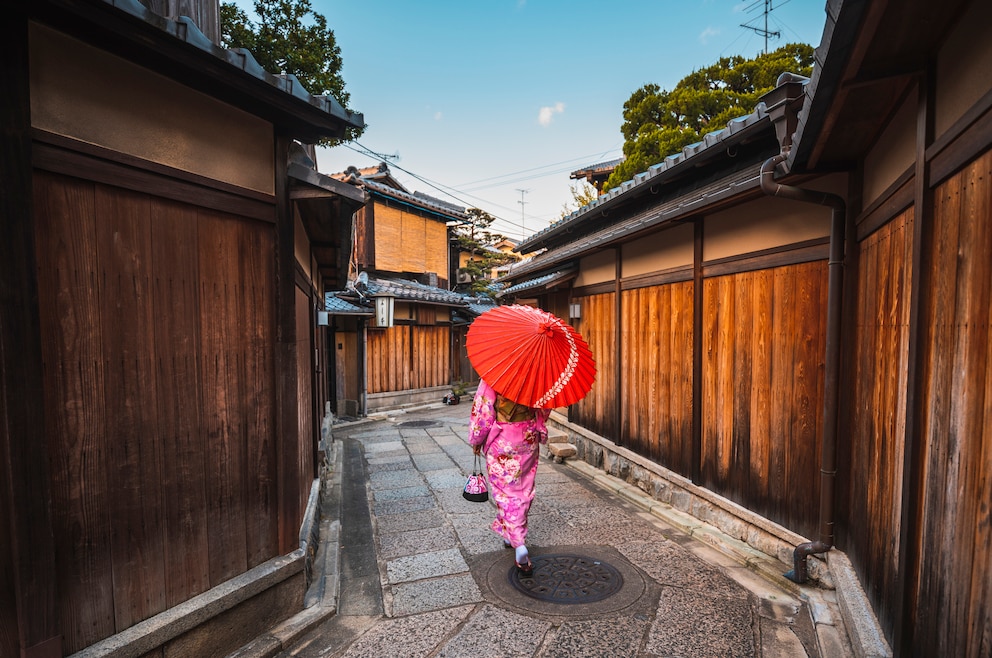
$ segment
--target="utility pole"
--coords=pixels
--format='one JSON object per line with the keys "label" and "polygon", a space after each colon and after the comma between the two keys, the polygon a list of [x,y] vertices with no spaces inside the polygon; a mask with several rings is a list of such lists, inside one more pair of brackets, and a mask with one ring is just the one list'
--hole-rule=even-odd
{"label": "utility pole", "polygon": [[[763,0],[764,4],[763,19],[764,17],[764,28],[754,26],[747,23],[739,25],[744,28],[749,29],[764,37],[764,54],[768,54],[768,38],[771,37],[779,38],[782,34],[778,31],[769,31],[768,26],[768,16],[775,9],[772,5],[772,0]],[[761,0],[759,0],[747,8],[748,11],[756,7]]]}
{"label": "utility pole", "polygon": [[530,191],[527,189],[523,189],[517,188],[517,191],[521,193],[521,200],[517,202],[521,205],[521,240],[526,239],[525,232],[525,220],[524,207],[526,202],[524,200],[524,195]]}

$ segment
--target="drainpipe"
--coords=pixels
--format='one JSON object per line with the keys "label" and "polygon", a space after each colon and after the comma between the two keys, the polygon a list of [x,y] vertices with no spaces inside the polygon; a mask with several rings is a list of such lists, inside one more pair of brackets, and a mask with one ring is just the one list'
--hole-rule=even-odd
{"label": "drainpipe", "polygon": [[830,207],[832,211],[828,263],[828,295],[823,413],[824,420],[820,459],[820,501],[819,512],[820,540],[801,544],[794,549],[794,569],[784,575],[795,583],[804,583],[808,580],[807,557],[812,554],[826,553],[833,547],[834,499],[838,421],[842,288],[846,220],[845,216],[846,204],[842,197],[835,194],[816,191],[775,183],[774,172],[777,165],[786,159],[788,151],[784,151],[764,162],[760,169],[760,187],[767,195]]}

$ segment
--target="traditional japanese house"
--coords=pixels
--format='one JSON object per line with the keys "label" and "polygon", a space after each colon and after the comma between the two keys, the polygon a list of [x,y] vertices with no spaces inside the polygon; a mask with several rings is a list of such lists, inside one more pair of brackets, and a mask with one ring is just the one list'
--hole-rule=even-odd
{"label": "traditional japanese house", "polygon": [[[365,169],[351,168],[332,177],[356,186],[368,193],[368,201],[355,213],[350,281],[345,289],[328,296],[328,309],[336,350],[336,372],[342,394],[338,398],[338,414],[356,415],[417,402],[440,400],[461,377],[462,337],[452,329],[464,324],[455,313],[469,308],[465,295],[449,290],[449,226],[469,221],[465,209],[418,192],[411,193],[393,177],[385,162],[378,166]],[[354,309],[366,309],[366,313],[340,309],[340,299]]]}
{"label": "traditional japanese house", "polygon": [[[557,419],[585,459],[774,557],[797,584],[835,588],[855,646],[862,655],[983,656],[992,654],[992,524],[992,442],[989,438],[992,242],[992,5],[958,0],[943,2],[830,1],[811,80],[785,75],[754,111],[662,162],[519,245],[547,251],[510,272],[511,284],[549,310],[564,309],[592,346],[600,369],[593,392]],[[578,269],[573,283],[563,290],[541,282],[570,266]]]}
{"label": "traditional japanese house", "polygon": [[1,31],[3,147],[0,345],[0,456],[0,519],[0,656],[62,656],[85,650],[96,656],[115,649],[133,655],[224,655],[303,608],[316,507],[319,435],[327,395],[315,349],[322,345],[316,317],[326,288],[342,285],[348,257],[351,211],[365,203],[365,192],[315,173],[302,145],[340,136],[364,121],[329,97],[309,95],[294,77],[271,75],[246,52],[221,49],[215,3],[199,3],[208,37],[187,17],[164,18],[129,0],[41,0],[5,5]]}

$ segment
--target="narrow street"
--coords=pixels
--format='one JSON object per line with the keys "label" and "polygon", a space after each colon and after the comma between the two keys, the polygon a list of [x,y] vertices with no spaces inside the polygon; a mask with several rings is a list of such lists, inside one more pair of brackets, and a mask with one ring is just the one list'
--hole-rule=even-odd
{"label": "narrow street", "polygon": [[840,618],[829,592],[804,588],[802,597],[783,577],[778,584],[768,577],[777,567],[770,558],[752,555],[748,565],[666,522],[629,494],[618,496],[619,483],[579,461],[557,464],[542,455],[528,541],[536,568],[533,580],[517,576],[511,554],[488,528],[494,514],[492,503],[467,502],[460,494],[473,460],[466,438],[469,404],[450,407],[440,405],[334,427],[334,479],[325,498],[325,515],[340,514],[340,562],[322,575],[329,595],[338,590],[337,613],[300,639],[280,657],[425,656],[571,656],[851,656]]}

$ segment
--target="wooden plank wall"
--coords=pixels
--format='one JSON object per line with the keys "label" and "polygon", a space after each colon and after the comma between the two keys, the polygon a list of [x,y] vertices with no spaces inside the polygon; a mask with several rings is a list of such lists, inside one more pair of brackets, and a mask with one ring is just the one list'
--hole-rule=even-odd
{"label": "wooden plank wall", "polygon": [[906,394],[908,367],[914,212],[911,208],[862,240],[859,246],[854,342],[847,364],[850,394],[841,397],[849,415],[849,428],[846,434],[843,476],[851,481],[844,491],[846,502],[838,508],[846,511],[838,517],[838,526],[842,529],[844,546],[862,577],[862,583],[883,626],[891,628],[899,611],[897,599],[888,594],[898,590],[899,568],[902,480],[906,424]]}
{"label": "wooden plank wall", "polygon": [[616,413],[619,402],[616,387],[616,331],[614,293],[603,293],[576,298],[581,307],[581,318],[573,325],[586,340],[596,361],[597,369],[596,379],[590,392],[586,397],[570,407],[570,420],[606,437],[617,437]]}
{"label": "wooden plank wall", "polygon": [[992,502],[992,336],[990,330],[992,291],[992,151],[988,151],[936,189],[933,236],[924,247],[929,250],[930,276],[923,313],[927,333],[922,339],[925,382],[921,390],[923,458],[922,530],[912,656],[992,656],[992,524],[989,519]]}
{"label": "wooden plank wall", "polygon": [[692,444],[693,316],[693,281],[687,281],[624,291],[622,297],[621,340],[624,346],[621,387],[623,422],[622,435],[625,446],[686,477],[691,477]]}
{"label": "wooden plank wall", "polygon": [[815,536],[819,493],[819,448],[822,437],[823,364],[827,289],[827,264],[823,260],[704,279],[703,299],[701,484],[760,514],[808,536]]}
{"label": "wooden plank wall", "polygon": [[432,326],[401,325],[383,329],[370,328],[368,332],[367,353],[367,385],[369,393],[391,392],[443,386],[449,384],[451,354],[450,350],[451,330],[447,325]]}
{"label": "wooden plank wall", "polygon": [[65,653],[76,651],[199,593],[276,554],[273,362],[274,326],[272,226],[112,187],[37,171],[35,175],[35,204],[46,405],[50,455],[60,621]]}
{"label": "wooden plank wall", "polygon": [[[296,467],[299,481],[309,483],[316,477],[316,456],[317,438],[315,424],[316,412],[315,407],[313,374],[316,367],[314,353],[313,335],[315,320],[312,301],[307,291],[297,286],[295,304],[296,314],[297,376],[298,395],[297,399],[298,411],[297,415],[299,443]],[[303,518],[309,495],[309,487],[299,489],[298,508],[299,518]]]}

